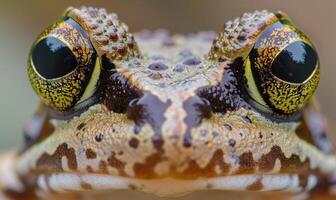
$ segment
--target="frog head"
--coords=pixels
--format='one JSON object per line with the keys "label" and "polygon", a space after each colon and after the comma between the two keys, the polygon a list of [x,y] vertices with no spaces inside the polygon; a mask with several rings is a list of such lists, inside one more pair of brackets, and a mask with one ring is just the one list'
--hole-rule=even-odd
{"label": "frog head", "polygon": [[307,120],[315,110],[311,98],[319,82],[319,65],[317,53],[310,40],[294,26],[290,19],[282,13],[274,13],[266,11],[254,11],[226,23],[224,30],[217,35],[212,32],[201,32],[185,36],[179,35],[171,36],[164,31],[145,31],[137,33],[133,36],[115,14],[109,14],[103,9],[84,7],[80,9],[68,8],[61,18],[43,32],[34,43],[28,61],[28,75],[34,89],[42,102],[26,131],[26,144],[15,164],[15,169],[25,183],[35,182],[36,190],[59,192],[80,191],[96,191],[116,189],[133,189],[163,195],[172,195],[207,189],[250,191],[260,191],[309,190],[315,186],[321,176],[331,173],[336,168],[336,162],[326,142],[321,145],[314,138],[317,131],[312,130]]}

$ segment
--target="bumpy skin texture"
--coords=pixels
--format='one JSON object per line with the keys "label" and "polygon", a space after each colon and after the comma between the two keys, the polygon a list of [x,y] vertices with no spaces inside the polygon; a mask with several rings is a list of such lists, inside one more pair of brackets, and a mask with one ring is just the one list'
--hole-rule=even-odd
{"label": "bumpy skin texture", "polygon": [[[98,54],[102,59],[101,79],[99,88],[95,94],[98,102],[72,117],[60,116],[56,117],[46,108],[47,119],[53,126],[53,131],[43,133],[43,138],[28,131],[28,137],[36,142],[20,154],[14,162],[15,170],[24,189],[12,186],[10,194],[30,191],[32,195],[63,192],[129,188],[163,195],[182,194],[196,190],[213,189],[249,191],[272,191],[276,190],[297,192],[309,190],[316,185],[317,179],[332,173],[336,166],[336,159],[320,149],[311,135],[313,131],[298,129],[303,119],[293,119],[279,120],[259,112],[246,101],[236,69],[243,66],[240,57],[245,58],[261,30],[277,18],[274,14],[266,11],[244,14],[243,17],[227,23],[224,31],[215,39],[216,34],[211,32],[202,32],[185,36],[179,35],[171,36],[164,31],[135,33],[135,41],[125,25],[118,20],[116,14],[107,14],[104,9],[84,8],[79,9],[69,8],[66,14],[78,22],[87,32]],[[316,135],[325,136],[320,131]]]}

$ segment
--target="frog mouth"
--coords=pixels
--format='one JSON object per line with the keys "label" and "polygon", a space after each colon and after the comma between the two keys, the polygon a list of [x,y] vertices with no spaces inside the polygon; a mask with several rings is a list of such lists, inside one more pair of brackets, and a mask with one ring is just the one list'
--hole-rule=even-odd
{"label": "frog mouth", "polygon": [[206,190],[240,191],[261,192],[285,192],[298,193],[304,191],[308,191],[317,185],[317,177],[311,174],[306,176],[304,182],[299,174],[262,175],[242,175],[213,178],[205,178],[194,180],[183,180],[168,178],[149,180],[130,178],[120,177],[98,174],[88,174],[58,173],[60,174],[42,175],[38,176],[37,181],[38,186],[44,191],[48,192],[51,191],[63,193],[66,192],[92,191],[105,192],[112,190],[135,190],[154,194],[160,196],[181,196],[195,191]]}

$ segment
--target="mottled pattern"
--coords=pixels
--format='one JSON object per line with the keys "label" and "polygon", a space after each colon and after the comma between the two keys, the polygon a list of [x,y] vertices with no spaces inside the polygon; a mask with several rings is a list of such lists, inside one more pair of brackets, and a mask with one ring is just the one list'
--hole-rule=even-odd
{"label": "mottled pattern", "polygon": [[70,8],[67,14],[77,20],[88,33],[102,61],[99,87],[95,96],[98,101],[82,112],[74,116],[50,117],[54,130],[47,138],[39,140],[36,144],[20,154],[15,164],[15,169],[21,180],[32,181],[38,193],[122,189],[138,190],[163,195],[176,195],[204,189],[251,191],[278,191],[299,192],[311,190],[317,183],[318,176],[332,173],[336,167],[336,161],[334,157],[323,153],[315,146],[304,141],[296,131],[302,121],[289,118],[277,118],[277,115],[267,115],[249,104],[249,98],[240,89],[243,83],[237,76],[242,65],[238,58],[248,54],[248,49],[252,47],[259,32],[277,18],[274,14],[265,11],[246,14],[241,18],[228,23],[226,29],[214,40],[217,35],[212,32],[203,32],[187,35],[172,35],[162,30],[152,32],[146,31],[134,34],[138,45],[129,45],[128,41],[134,41],[123,23],[119,22],[115,14],[107,14],[104,9],[84,8],[80,10]]}

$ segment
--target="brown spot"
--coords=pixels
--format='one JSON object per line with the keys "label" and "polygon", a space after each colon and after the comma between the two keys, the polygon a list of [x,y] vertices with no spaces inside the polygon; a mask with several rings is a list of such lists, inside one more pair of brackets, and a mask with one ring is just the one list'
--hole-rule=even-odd
{"label": "brown spot", "polygon": [[87,166],[86,169],[88,173],[93,173],[94,172],[91,166]]}
{"label": "brown spot", "polygon": [[261,191],[259,190],[263,189],[263,185],[260,179],[258,180],[252,184],[246,187],[246,190],[251,191]]}
{"label": "brown spot", "polygon": [[239,166],[240,166],[237,172],[235,173],[240,174],[250,174],[254,173],[256,165],[256,163],[253,158],[253,156],[251,152],[246,152],[248,153],[243,153],[239,158]]}
{"label": "brown spot", "polygon": [[[199,177],[209,177],[222,176],[227,174],[229,170],[229,166],[225,163],[224,158],[224,154],[222,150],[218,149],[214,153],[211,159],[207,165],[203,168],[199,167],[199,166],[195,160],[191,160],[188,164],[188,167],[181,173],[182,178],[189,178],[191,179]],[[216,170],[216,166],[220,167],[221,173],[217,174]]]}
{"label": "brown spot", "polygon": [[99,163],[99,172],[104,174],[108,174],[107,165],[107,163],[103,160],[102,159]]}
{"label": "brown spot", "polygon": [[129,184],[128,186],[130,190],[137,190],[137,186],[133,184]]}
{"label": "brown spot", "polygon": [[241,32],[237,38],[238,40],[242,42],[246,40],[247,40],[247,33],[243,32],[242,33]]}
{"label": "brown spot", "polygon": [[275,163],[276,159],[279,159],[281,163],[281,167],[280,172],[283,173],[297,173],[299,172],[304,173],[308,171],[309,169],[309,160],[307,159],[303,162],[301,162],[299,156],[295,155],[291,155],[291,157],[287,158],[286,158],[281,149],[279,146],[273,146],[271,150],[268,154],[263,155],[258,162],[258,165],[260,169],[264,172],[268,172],[272,170],[273,170]]}
{"label": "brown spot", "polygon": [[95,136],[96,143],[97,142],[101,142],[103,140],[104,136],[103,134],[99,133]]}
{"label": "brown spot", "polygon": [[233,139],[229,139],[229,145],[232,147],[234,147],[236,143],[237,142]]}
{"label": "brown spot", "polygon": [[68,144],[64,143],[57,147],[56,151],[51,155],[47,153],[43,153],[38,160],[37,159],[36,165],[39,170],[44,170],[49,171],[60,172],[64,171],[62,164],[62,157],[66,157],[67,159],[67,163],[68,167],[72,170],[76,170],[77,168],[77,163],[75,151],[73,148],[68,148]]}
{"label": "brown spot", "polygon": [[77,126],[77,130],[82,130],[85,126],[87,124],[83,123],[81,123]]}
{"label": "brown spot", "polygon": [[129,141],[129,146],[135,149],[137,148],[139,144],[139,140],[136,138],[131,138]]}
{"label": "brown spot", "polygon": [[81,182],[80,185],[82,189],[87,190],[92,190],[93,189],[91,185],[90,184],[85,182]]}
{"label": "brown spot", "polygon": [[95,159],[97,156],[96,152],[95,152],[91,149],[90,148],[85,150],[87,151],[85,153],[87,158],[90,159]]}
{"label": "brown spot", "polygon": [[110,156],[109,156],[107,160],[110,166],[117,169],[119,173],[119,175],[124,176],[126,175],[125,170],[124,172],[125,164],[125,163],[116,158],[115,152],[112,152]]}
{"label": "brown spot", "polygon": [[149,179],[157,177],[157,175],[154,170],[154,169],[156,165],[157,164],[163,160],[162,155],[161,153],[156,153],[149,156],[146,158],[144,163],[135,163],[133,167],[136,177],[139,178]]}
{"label": "brown spot", "polygon": [[260,131],[259,133],[259,139],[262,139],[263,137],[263,135]]}

